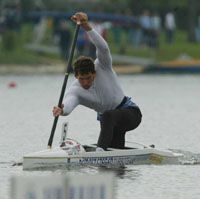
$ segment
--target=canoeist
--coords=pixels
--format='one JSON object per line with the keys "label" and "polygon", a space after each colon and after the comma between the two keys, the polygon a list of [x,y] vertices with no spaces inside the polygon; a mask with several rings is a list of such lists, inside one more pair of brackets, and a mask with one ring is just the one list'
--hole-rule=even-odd
{"label": "canoeist", "polygon": [[77,105],[83,105],[94,110],[98,113],[97,118],[100,122],[101,129],[97,144],[97,151],[105,150],[109,147],[123,149],[125,146],[125,133],[138,127],[142,119],[142,115],[138,106],[132,101],[130,97],[125,96],[124,92],[118,82],[117,77],[112,67],[112,60],[109,48],[106,42],[92,27],[88,21],[88,17],[86,13],[78,12],[70,18],[76,23],[80,22],[81,26],[87,33],[91,42],[95,45],[97,58],[94,62],[90,57],[81,56],[74,62],[74,71],[76,79],[69,89],[63,101],[63,107],[61,108],[55,106],[53,109],[53,115],[57,116],[61,115],[65,116],[70,114]]}

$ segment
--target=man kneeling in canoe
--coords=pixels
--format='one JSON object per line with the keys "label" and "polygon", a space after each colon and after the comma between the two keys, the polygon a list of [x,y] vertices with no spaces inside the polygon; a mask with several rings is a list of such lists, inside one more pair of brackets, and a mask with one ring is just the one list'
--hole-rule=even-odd
{"label": "man kneeling in canoe", "polygon": [[80,12],[71,17],[74,22],[80,22],[81,27],[87,32],[91,42],[95,45],[97,58],[93,61],[90,57],[81,56],[74,62],[74,70],[76,79],[69,89],[63,101],[63,109],[56,106],[53,109],[53,115],[56,116],[62,115],[64,116],[69,115],[76,106],[83,105],[94,110],[98,113],[98,120],[100,121],[101,129],[97,145],[97,151],[105,150],[109,147],[121,149],[125,148],[125,133],[138,127],[142,119],[142,115],[138,106],[132,101],[130,97],[125,96],[124,92],[118,82],[117,77],[112,68],[112,60],[109,48],[106,42],[91,26],[88,21],[88,16],[84,13]]}

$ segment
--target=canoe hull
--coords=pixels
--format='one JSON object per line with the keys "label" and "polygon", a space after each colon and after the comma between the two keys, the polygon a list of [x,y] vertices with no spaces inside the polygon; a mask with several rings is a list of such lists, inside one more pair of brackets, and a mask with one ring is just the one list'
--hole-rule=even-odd
{"label": "canoe hull", "polygon": [[118,150],[98,152],[84,152],[77,154],[73,154],[69,155],[59,147],[58,148],[52,149],[47,150],[29,154],[23,157],[23,170],[46,169],[55,167],[82,166],[88,165],[99,166],[111,166],[130,165],[134,165],[157,164],[178,164],[180,156],[181,158],[183,154],[174,153],[168,150],[160,150],[152,148],[136,149],[122,150]]}

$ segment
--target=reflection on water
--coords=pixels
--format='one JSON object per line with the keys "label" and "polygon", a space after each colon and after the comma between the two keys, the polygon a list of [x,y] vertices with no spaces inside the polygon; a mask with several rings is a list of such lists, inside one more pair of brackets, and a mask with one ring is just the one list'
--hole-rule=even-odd
{"label": "reflection on water", "polygon": [[121,179],[126,179],[124,178],[129,179],[136,180],[141,175],[139,170],[135,169],[134,166],[124,166],[126,167],[113,168],[99,167],[98,170],[100,172],[111,172],[115,174],[115,176]]}

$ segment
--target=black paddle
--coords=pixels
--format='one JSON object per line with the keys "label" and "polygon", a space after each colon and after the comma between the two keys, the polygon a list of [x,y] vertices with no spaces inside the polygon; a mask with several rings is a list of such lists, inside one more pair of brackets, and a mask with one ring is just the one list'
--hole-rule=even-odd
{"label": "black paddle", "polygon": [[[61,109],[63,99],[65,92],[66,87],[69,75],[71,69],[72,61],[74,53],[75,47],[77,41],[78,33],[80,28],[80,24],[77,23],[71,47],[68,63],[65,75],[64,81],[63,83],[61,92],[58,104],[58,108],[59,106]],[[54,135],[56,128],[59,116],[56,116],[54,119],[53,125],[51,131],[51,132],[48,143],[48,147],[51,148],[53,140]]]}

